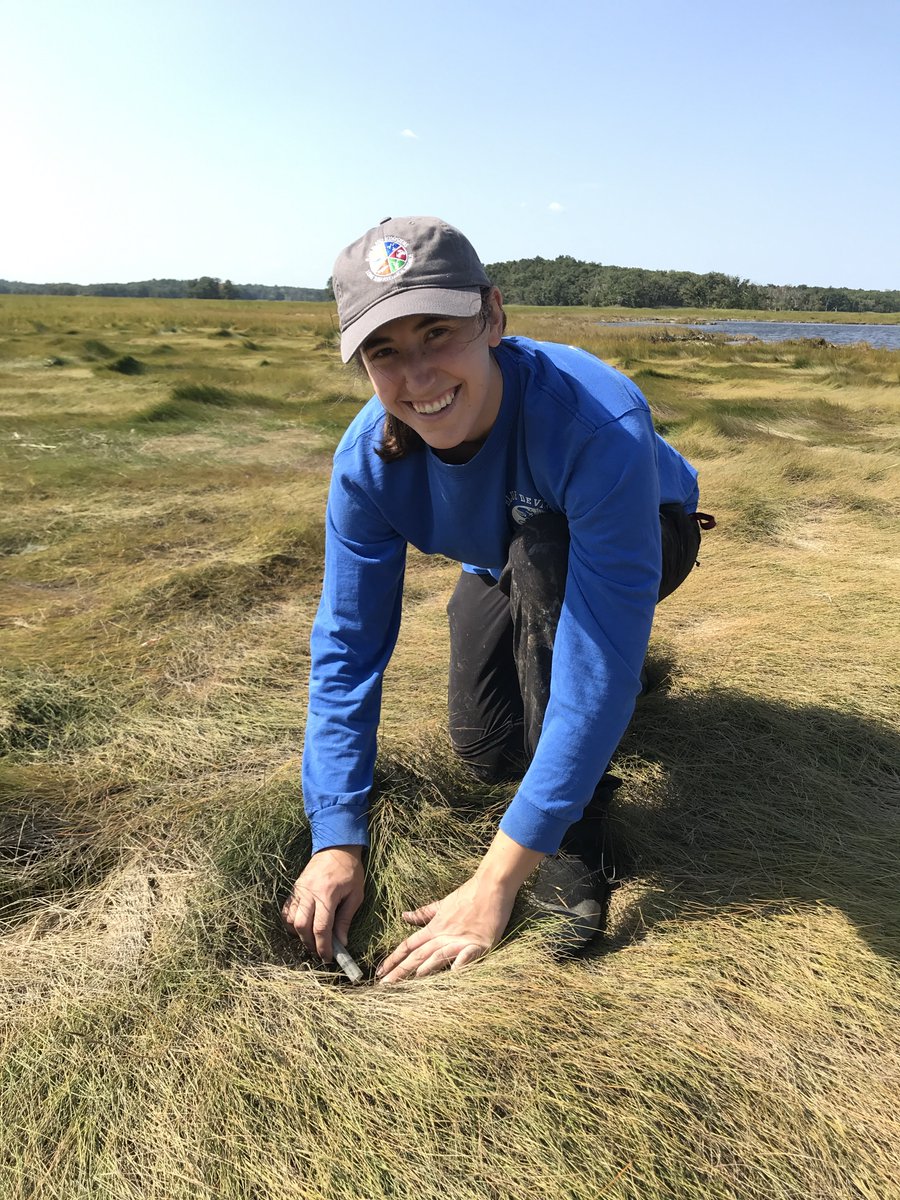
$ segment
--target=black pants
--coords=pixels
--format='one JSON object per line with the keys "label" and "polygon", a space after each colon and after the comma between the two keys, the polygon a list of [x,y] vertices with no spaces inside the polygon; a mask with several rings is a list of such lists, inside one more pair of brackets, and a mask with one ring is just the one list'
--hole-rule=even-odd
{"label": "black pants", "polygon": [[[448,605],[450,630],[449,729],[454,750],[486,781],[495,782],[522,774],[536,750],[549,697],[553,647],[564,594],[568,566],[569,536],[567,520],[561,514],[545,513],[526,521],[516,532],[510,544],[508,561],[497,584],[492,578],[463,571]],[[660,511],[663,562],[659,600],[678,588],[694,566],[701,541],[698,523],[676,504],[663,506]]]}

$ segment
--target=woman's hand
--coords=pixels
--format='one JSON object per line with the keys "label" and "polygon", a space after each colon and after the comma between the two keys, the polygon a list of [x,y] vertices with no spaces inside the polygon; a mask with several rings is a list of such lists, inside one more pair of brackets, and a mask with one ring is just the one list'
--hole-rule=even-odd
{"label": "woman's hand", "polygon": [[282,917],[289,929],[300,937],[306,949],[328,962],[332,960],[332,933],[346,945],[351,922],[363,900],[365,875],[362,859],[363,847],[348,845],[328,848],[313,855],[297,880],[282,909]]}
{"label": "woman's hand", "polygon": [[422,977],[448,967],[455,970],[482,957],[500,941],[508,923],[517,888],[506,888],[482,884],[476,874],[442,900],[402,914],[407,923],[424,927],[404,941],[380,966],[376,977],[383,983],[395,983],[411,977]]}
{"label": "woman's hand", "polygon": [[410,936],[385,960],[376,973],[380,982],[390,984],[414,977],[420,978],[449,967],[454,970],[476,961],[499,943],[506,929],[518,889],[544,855],[519,845],[499,831],[478,869],[472,877],[442,900],[402,914],[407,923],[423,927]]}

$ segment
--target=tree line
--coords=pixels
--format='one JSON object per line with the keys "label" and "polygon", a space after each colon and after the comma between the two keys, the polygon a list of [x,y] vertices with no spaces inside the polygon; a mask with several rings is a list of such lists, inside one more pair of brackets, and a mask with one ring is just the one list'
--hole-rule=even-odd
{"label": "tree line", "polygon": [[222,280],[216,277],[203,276],[192,280],[158,279],[126,283],[103,283],[84,285],[65,283],[35,284],[17,281],[0,280],[0,294],[43,294],[73,296],[84,295],[115,297],[239,300],[320,301],[331,299],[332,294],[328,289],[303,288],[278,285],[245,284],[235,285],[230,279]]}
{"label": "tree line", "polygon": [[[488,264],[485,270],[510,304],[653,308],[689,307],[789,311],[900,312],[900,290],[870,290],[800,285],[757,284],[739,277],[716,272],[663,271],[590,263],[564,255],[551,260],[539,257]],[[334,299],[329,280],[325,288],[303,288],[277,285],[233,284],[231,280],[207,276],[191,280],[157,279],[138,282],[79,285],[67,283],[34,284],[0,279],[0,294],[38,294],[243,300],[319,301]]]}
{"label": "tree line", "polygon": [[569,256],[560,256],[552,260],[539,257],[487,264],[487,275],[501,289],[505,301],[512,304],[614,306],[645,308],[691,307],[791,311],[900,312],[900,291],[869,290],[801,285],[756,284],[739,277],[716,272],[701,274],[685,271],[665,271],[607,265],[582,261]]}

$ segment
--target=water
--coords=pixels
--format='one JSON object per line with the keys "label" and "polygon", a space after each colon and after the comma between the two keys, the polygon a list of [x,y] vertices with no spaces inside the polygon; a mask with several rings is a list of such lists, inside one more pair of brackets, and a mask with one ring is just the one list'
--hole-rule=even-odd
{"label": "water", "polygon": [[[687,324],[687,328],[709,332],[727,334],[736,342],[750,335],[764,342],[820,338],[834,345],[848,345],[864,341],[875,347],[900,351],[900,323],[893,325],[862,324],[725,320],[700,324]],[[609,328],[664,326],[666,322],[646,321],[628,322],[597,322],[598,325]]]}

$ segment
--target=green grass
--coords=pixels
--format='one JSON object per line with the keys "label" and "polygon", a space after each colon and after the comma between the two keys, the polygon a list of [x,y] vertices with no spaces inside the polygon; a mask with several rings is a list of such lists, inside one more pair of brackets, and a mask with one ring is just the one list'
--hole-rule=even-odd
{"label": "green grass", "polygon": [[[701,470],[702,507],[720,520],[701,548],[701,568],[658,610],[649,663],[654,690],[641,702],[618,755],[617,831],[634,869],[614,896],[606,938],[581,962],[556,961],[550,932],[518,905],[507,941],[476,968],[391,989],[346,987],[281,930],[278,905],[310,850],[298,782],[311,627],[322,570],[324,506],[332,447],[367,391],[337,360],[334,321],[328,306],[21,297],[0,299],[0,1189],[3,1200],[357,1200],[362,1197],[630,1200],[892,1200],[896,1195],[900,1050],[898,857],[900,673],[895,662],[900,426],[898,355],[852,347],[729,345],[716,339],[597,329],[594,311],[513,310],[510,331],[577,342],[631,372],[650,399],[658,423]],[[411,551],[403,630],[387,676],[367,896],[350,945],[368,972],[403,934],[400,911],[443,893],[472,870],[512,792],[475,783],[446,749],[447,600],[457,567]],[[130,376],[103,367],[127,355],[145,368]]]}

